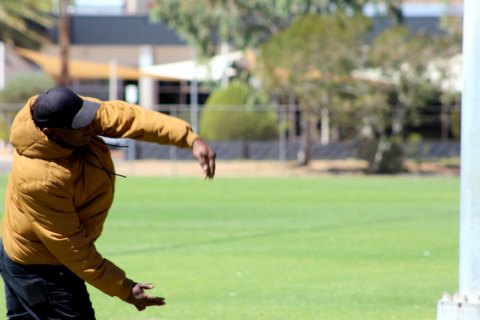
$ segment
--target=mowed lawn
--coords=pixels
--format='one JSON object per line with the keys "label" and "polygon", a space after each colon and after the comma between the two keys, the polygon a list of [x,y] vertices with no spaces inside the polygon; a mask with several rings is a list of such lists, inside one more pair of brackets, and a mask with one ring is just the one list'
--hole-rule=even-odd
{"label": "mowed lawn", "polygon": [[[98,319],[264,320],[285,319],[362,319],[369,320],[392,319],[436,319],[436,303],[445,291],[453,292],[457,289],[459,179],[447,177],[341,177],[308,178],[219,178],[213,181],[204,181],[200,178],[118,178],[115,202],[97,246],[104,256],[120,265],[134,281],[153,282],[157,287],[151,292],[165,297],[168,305],[140,312],[116,298],[108,297],[90,286],[89,289]],[[5,314],[3,289],[0,298],[0,314]]]}

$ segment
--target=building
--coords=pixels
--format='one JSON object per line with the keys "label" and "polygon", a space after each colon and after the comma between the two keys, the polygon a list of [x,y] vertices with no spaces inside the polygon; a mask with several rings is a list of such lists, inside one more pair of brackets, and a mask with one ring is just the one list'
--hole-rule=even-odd
{"label": "building", "polygon": [[[69,54],[73,64],[71,68],[74,88],[82,94],[96,96],[103,99],[114,98],[126,99],[152,109],[158,108],[158,106],[175,104],[188,105],[197,100],[201,105],[208,95],[208,90],[199,89],[197,97],[191,99],[192,93],[198,90],[195,86],[196,82],[192,77],[175,77],[175,74],[152,74],[144,71],[152,66],[183,62],[190,61],[195,58],[194,50],[173,31],[160,22],[150,22],[148,14],[150,0],[109,0],[100,2],[92,0],[76,0],[77,5],[70,7],[70,45]],[[437,32],[439,19],[443,14],[461,14],[462,0],[454,0],[447,6],[444,1],[424,0],[420,1],[406,0],[403,6],[406,24],[413,29],[425,29],[431,32]],[[57,31],[53,30],[51,36],[52,42],[44,46],[41,52],[21,52],[24,58],[33,62],[45,71],[53,75],[58,72],[58,62],[59,50],[57,42]],[[388,25],[388,20],[383,18],[375,18],[373,33],[378,33]],[[382,7],[367,7],[366,12],[372,16],[382,12]],[[228,70],[228,61],[224,61],[226,73]],[[28,64],[22,63],[26,69]]]}

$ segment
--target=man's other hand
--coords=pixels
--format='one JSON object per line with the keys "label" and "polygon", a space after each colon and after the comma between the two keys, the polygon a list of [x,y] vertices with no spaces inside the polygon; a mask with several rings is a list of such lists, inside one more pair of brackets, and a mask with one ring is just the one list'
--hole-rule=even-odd
{"label": "man's other hand", "polygon": [[138,311],[142,311],[151,306],[160,306],[165,304],[165,299],[161,297],[152,296],[145,293],[145,290],[153,289],[154,285],[152,284],[146,284],[136,283],[132,289],[129,296],[126,301],[126,302],[131,304],[135,306]]}
{"label": "man's other hand", "polygon": [[196,139],[193,144],[192,149],[193,156],[198,160],[201,166],[205,176],[205,179],[213,179],[215,172],[215,161],[216,155],[214,151],[205,143],[200,139]]}

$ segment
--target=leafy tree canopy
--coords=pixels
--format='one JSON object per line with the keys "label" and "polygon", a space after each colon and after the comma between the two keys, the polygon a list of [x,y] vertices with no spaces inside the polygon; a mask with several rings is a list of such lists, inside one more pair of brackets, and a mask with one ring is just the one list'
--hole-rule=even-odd
{"label": "leafy tree canopy", "polygon": [[391,0],[278,0],[185,0],[181,1],[173,0],[154,0],[152,10],[152,18],[162,20],[182,37],[199,48],[203,54],[212,54],[215,50],[219,41],[224,41],[238,48],[254,47],[266,41],[274,34],[286,28],[296,17],[308,14],[329,14],[335,12],[345,12],[349,14],[361,13],[366,4],[385,4],[390,12],[399,8],[399,1]]}
{"label": "leafy tree canopy", "polygon": [[297,18],[289,28],[277,34],[267,43],[261,47],[261,54],[259,60],[259,68],[263,85],[270,91],[286,91],[291,90],[301,100],[308,105],[323,100],[318,97],[328,90],[333,90],[350,81],[350,72],[361,63],[361,48],[363,36],[370,25],[369,19],[359,15],[352,17],[340,14],[326,16],[308,15]]}
{"label": "leafy tree canopy", "polygon": [[10,44],[19,45],[25,47],[37,47],[45,38],[42,28],[46,28],[52,25],[53,21],[49,13],[51,10],[51,0],[0,0],[0,40]]}

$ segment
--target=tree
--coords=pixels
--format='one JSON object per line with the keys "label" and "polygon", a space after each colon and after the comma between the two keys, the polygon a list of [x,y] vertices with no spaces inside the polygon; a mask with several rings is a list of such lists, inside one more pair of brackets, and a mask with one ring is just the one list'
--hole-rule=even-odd
{"label": "tree", "polygon": [[51,10],[51,0],[0,0],[0,40],[5,42],[9,45],[17,45],[25,47],[38,47],[45,38],[44,29],[52,25],[52,19],[49,13]]}
{"label": "tree", "polygon": [[442,139],[445,139],[448,134],[450,128],[453,135],[456,139],[460,137],[460,117],[461,93],[459,88],[455,88],[451,80],[447,79],[454,79],[459,78],[460,68],[455,68],[460,65],[462,47],[463,31],[463,21],[462,17],[454,16],[444,16],[440,23],[440,27],[444,33],[440,40],[442,44],[442,60],[438,64],[438,72],[440,80],[447,80],[440,83],[441,90],[440,99],[442,107],[441,113],[442,127]]}
{"label": "tree", "polygon": [[[277,1],[265,0],[153,0],[151,15],[153,19],[161,20],[178,33],[182,37],[198,48],[205,55],[210,55],[214,53],[220,43],[227,43],[239,49],[250,47],[257,48],[266,43],[273,37],[289,27],[292,22],[303,16],[311,15],[316,16],[342,12],[352,15],[361,14],[366,4],[385,5],[388,11],[401,22],[401,0],[281,0]],[[310,158],[309,152],[312,138],[310,134],[316,122],[317,112],[315,99],[320,100],[324,106],[331,105],[330,100],[336,98],[331,95],[340,91],[331,89],[344,86],[338,85],[338,81],[330,84],[325,80],[322,85],[324,88],[317,97],[313,97],[316,87],[311,81],[302,89],[297,87],[296,91],[300,91],[304,114],[303,145],[300,164],[307,164]],[[337,47],[343,46],[329,43],[333,57]],[[299,48],[309,43],[300,39],[297,43]],[[317,66],[320,62],[329,66],[330,60],[316,61]],[[361,26],[356,35],[361,34],[366,26]],[[339,57],[350,52],[346,51],[340,52]],[[327,38],[330,30],[324,29]],[[343,48],[350,48],[351,41]],[[282,87],[283,94],[288,88]],[[359,53],[356,49],[350,53]],[[331,70],[327,70],[326,74],[330,74]],[[357,31],[350,28],[349,32]],[[353,40],[359,41],[360,37]],[[314,74],[308,73],[314,78]],[[322,114],[328,115],[328,111]]]}
{"label": "tree", "polygon": [[68,9],[69,0],[59,0],[59,9],[58,26],[59,32],[58,37],[60,49],[61,66],[60,75],[58,80],[58,84],[64,86],[69,86],[71,81],[69,73],[69,57],[70,41],[70,27]]}
{"label": "tree", "polygon": [[[440,59],[448,56],[443,37],[422,33],[413,33],[403,26],[398,26],[389,29],[380,34],[369,48],[367,66],[378,75],[379,81],[366,81],[357,83],[356,87],[355,118],[361,120],[357,121],[358,132],[370,134],[366,138],[371,151],[367,157],[369,161],[369,172],[376,173],[398,171],[401,166],[401,162],[397,161],[401,154],[406,125],[414,126],[420,123],[420,111],[426,106],[438,101],[442,93],[437,81],[432,80],[432,71]],[[394,160],[399,164],[396,168],[386,165]]]}
{"label": "tree", "polygon": [[203,138],[211,141],[234,140],[241,140],[248,141],[277,139],[278,135],[278,122],[272,108],[266,104],[268,100],[243,81],[235,80],[228,87],[219,89],[213,92],[207,100],[200,121],[200,132]]}
{"label": "tree", "polygon": [[9,104],[18,103],[23,103],[29,98],[53,86],[54,84],[53,80],[47,75],[43,73],[26,73],[24,74],[20,74],[13,77],[8,80],[4,89],[0,90],[0,103],[11,103]]}
{"label": "tree", "polygon": [[317,122],[322,109],[327,110],[335,109],[331,102],[335,96],[343,94],[351,85],[352,79],[350,75],[353,69],[360,63],[361,53],[362,36],[369,26],[369,20],[362,16],[349,17],[341,14],[327,16],[309,15],[298,18],[285,30],[277,34],[267,43],[261,47],[261,54],[259,60],[259,68],[262,84],[266,90],[280,94],[287,94],[291,92],[298,98],[302,113],[302,145],[298,159],[298,165],[307,165],[311,158],[312,141]]}
{"label": "tree", "polygon": [[172,0],[154,0],[151,11],[152,18],[162,20],[170,27],[176,30],[179,35],[200,49],[203,54],[213,54],[220,42],[226,42],[238,48],[255,47],[267,41],[275,34],[288,27],[296,17],[308,14],[329,14],[335,12],[361,13],[366,3],[377,3],[382,1],[368,0],[283,0],[279,1],[261,0],[189,0],[182,1]]}
{"label": "tree", "polygon": [[29,98],[51,87],[54,83],[50,77],[42,73],[28,73],[14,76],[8,80],[4,89],[0,90],[0,138],[3,142],[7,142],[9,137],[9,129],[14,117],[25,101]]}

